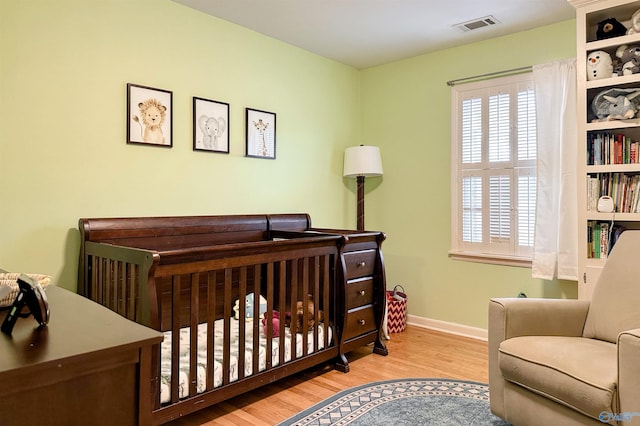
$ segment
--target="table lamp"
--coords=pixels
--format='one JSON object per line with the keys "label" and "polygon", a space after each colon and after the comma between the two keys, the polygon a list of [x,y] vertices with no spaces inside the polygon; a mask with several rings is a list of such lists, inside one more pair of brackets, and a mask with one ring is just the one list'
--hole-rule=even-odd
{"label": "table lamp", "polygon": [[344,155],[344,164],[343,177],[357,178],[357,230],[364,230],[364,189],[365,177],[381,176],[383,172],[381,157],[379,148],[375,146],[370,146],[360,145],[346,148]]}

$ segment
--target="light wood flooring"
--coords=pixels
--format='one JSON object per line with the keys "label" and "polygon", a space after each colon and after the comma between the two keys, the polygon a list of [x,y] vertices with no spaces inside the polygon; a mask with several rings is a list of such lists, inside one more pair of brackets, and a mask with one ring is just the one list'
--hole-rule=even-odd
{"label": "light wood flooring", "polygon": [[391,340],[385,342],[389,350],[389,355],[385,357],[371,353],[371,346],[365,346],[347,354],[351,371],[345,374],[332,369],[326,365],[302,372],[169,423],[170,426],[191,426],[200,425],[267,426],[274,425],[333,395],[338,392],[352,387],[377,381],[400,378],[453,378],[488,383],[487,342],[407,325],[405,332],[391,335]]}

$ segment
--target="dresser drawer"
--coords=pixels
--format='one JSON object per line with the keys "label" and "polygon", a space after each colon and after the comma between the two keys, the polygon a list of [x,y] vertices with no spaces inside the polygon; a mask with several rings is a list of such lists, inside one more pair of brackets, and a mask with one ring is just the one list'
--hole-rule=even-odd
{"label": "dresser drawer", "polygon": [[362,250],[364,251],[359,251],[347,253],[344,255],[347,272],[347,279],[369,276],[373,274],[376,257],[376,250]]}
{"label": "dresser drawer", "polygon": [[376,329],[373,306],[369,305],[362,308],[349,311],[346,316],[343,340],[347,340],[358,336]]}
{"label": "dresser drawer", "polygon": [[351,309],[357,307],[373,303],[374,298],[373,295],[373,278],[367,278],[354,281],[348,282],[346,286],[346,303],[347,309]]}

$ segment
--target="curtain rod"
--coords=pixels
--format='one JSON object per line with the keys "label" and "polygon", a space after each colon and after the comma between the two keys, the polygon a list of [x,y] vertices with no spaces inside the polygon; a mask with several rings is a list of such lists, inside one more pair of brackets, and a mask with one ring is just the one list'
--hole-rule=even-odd
{"label": "curtain rod", "polygon": [[479,75],[458,79],[447,81],[447,85],[452,86],[461,82],[472,80],[477,80],[481,79],[500,75],[515,74],[527,72],[532,70],[533,66],[527,66],[523,67],[506,70],[500,71]]}

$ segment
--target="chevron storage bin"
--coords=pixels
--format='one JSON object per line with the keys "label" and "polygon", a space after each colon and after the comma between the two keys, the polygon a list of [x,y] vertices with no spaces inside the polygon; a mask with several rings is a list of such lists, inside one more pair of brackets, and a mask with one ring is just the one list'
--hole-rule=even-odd
{"label": "chevron storage bin", "polygon": [[[407,296],[402,286],[396,285],[393,290],[387,290],[386,294],[387,302],[387,330],[389,334],[403,332],[406,325],[407,301]],[[398,291],[399,289],[403,291]]]}

